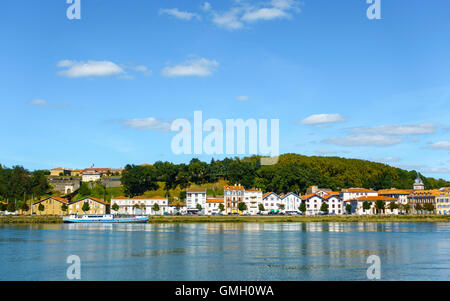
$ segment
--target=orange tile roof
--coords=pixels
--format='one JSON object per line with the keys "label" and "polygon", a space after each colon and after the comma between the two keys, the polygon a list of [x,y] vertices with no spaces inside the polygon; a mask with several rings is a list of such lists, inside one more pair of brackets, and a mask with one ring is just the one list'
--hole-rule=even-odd
{"label": "orange tile roof", "polygon": [[429,196],[450,196],[450,194],[449,193],[438,190],[418,190],[420,191],[415,191],[410,194],[412,196],[420,196],[424,197]]}
{"label": "orange tile roof", "polygon": [[262,189],[253,188],[252,189],[248,189],[245,191],[254,192],[260,192],[261,190]]}
{"label": "orange tile roof", "polygon": [[233,190],[237,190],[241,191],[244,190],[244,186],[234,185],[236,186],[224,186],[224,190],[228,190],[226,191]]}
{"label": "orange tile roof", "polygon": [[57,197],[46,197],[48,198],[43,198],[39,201],[33,204],[36,204],[49,199],[53,199],[58,201],[62,203],[68,204],[69,202],[68,200],[63,198]]}
{"label": "orange tile roof", "polygon": [[301,197],[304,201],[305,200],[310,198],[316,196],[320,198],[320,196],[319,196],[314,193],[311,194],[306,195],[302,195]]}
{"label": "orange tile roof", "polygon": [[268,192],[263,195],[263,199],[270,195],[271,194],[273,194],[278,197],[278,195],[276,193],[272,192]]}
{"label": "orange tile roof", "polygon": [[360,197],[348,200],[345,202],[358,201],[365,201],[374,202],[379,200],[384,201],[399,201],[397,200],[399,199],[390,197],[384,196],[364,196]]}
{"label": "orange tile roof", "polygon": [[208,199],[207,198],[206,203],[223,203],[224,201],[224,199],[216,198],[210,198],[212,199]]}
{"label": "orange tile roof", "polygon": [[378,193],[380,195],[392,195],[399,194],[397,195],[403,194],[407,194],[407,195],[411,194],[412,191],[410,190],[406,190],[391,188],[393,189],[389,189],[379,190]]}
{"label": "orange tile roof", "polygon": [[86,197],[84,198],[70,202],[70,204],[72,204],[89,199],[94,200],[94,201],[105,205],[109,205],[109,203],[105,202],[104,201],[97,198],[91,197]]}
{"label": "orange tile roof", "polygon": [[342,189],[341,192],[356,193],[360,193],[364,192],[371,193],[376,193],[376,191],[370,189],[360,188],[350,188],[348,189]]}
{"label": "orange tile roof", "polygon": [[127,197],[123,196],[120,196],[112,198],[113,199],[130,199]]}

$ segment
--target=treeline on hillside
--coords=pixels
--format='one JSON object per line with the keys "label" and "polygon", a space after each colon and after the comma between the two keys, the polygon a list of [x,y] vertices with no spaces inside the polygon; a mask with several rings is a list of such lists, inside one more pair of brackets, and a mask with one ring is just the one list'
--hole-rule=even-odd
{"label": "treeline on hillside", "polygon": [[31,172],[20,166],[16,166],[9,168],[3,167],[0,163],[0,201],[7,203],[9,201],[12,205],[17,203],[18,207],[26,200],[33,198],[38,199],[42,196],[50,193],[50,187],[47,181],[47,176],[49,172],[45,170],[39,170]]}
{"label": "treeline on hillside", "polygon": [[[256,156],[241,159],[237,158],[227,158],[223,160],[213,160],[209,163],[196,159],[192,159],[189,164],[177,164],[159,161],[152,165],[127,165],[122,175],[122,183],[125,193],[129,196],[142,195],[145,191],[158,189],[158,182],[164,182],[166,192],[178,186],[183,189],[193,184],[201,185],[207,183],[213,183],[221,179],[227,180],[231,184],[239,183],[247,187],[257,187],[267,191],[273,191],[279,193],[293,192],[304,193],[309,186],[314,185],[339,190],[344,188],[355,187],[378,189],[398,188],[403,189],[411,189],[417,176],[415,171],[408,171],[392,167],[384,164],[355,159],[347,159],[335,157],[311,157],[294,154],[280,155],[278,164],[267,166],[261,166],[260,157]],[[446,180],[422,177],[427,190],[450,185]]]}

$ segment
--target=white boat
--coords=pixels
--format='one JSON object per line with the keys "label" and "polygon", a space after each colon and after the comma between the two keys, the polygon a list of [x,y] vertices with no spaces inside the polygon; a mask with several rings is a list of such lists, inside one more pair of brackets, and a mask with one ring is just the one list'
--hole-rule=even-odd
{"label": "white boat", "polygon": [[63,220],[64,223],[144,223],[148,222],[149,218],[148,216],[121,217],[117,217],[112,214],[108,214],[104,215],[84,215],[80,216],[76,215],[72,215],[68,217],[64,217]]}

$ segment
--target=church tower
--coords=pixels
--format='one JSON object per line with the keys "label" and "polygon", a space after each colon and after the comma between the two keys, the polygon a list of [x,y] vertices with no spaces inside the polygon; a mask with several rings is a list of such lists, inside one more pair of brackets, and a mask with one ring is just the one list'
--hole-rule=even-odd
{"label": "church tower", "polygon": [[420,173],[417,173],[417,177],[414,183],[414,187],[413,185],[414,190],[424,190],[424,184],[420,176]]}

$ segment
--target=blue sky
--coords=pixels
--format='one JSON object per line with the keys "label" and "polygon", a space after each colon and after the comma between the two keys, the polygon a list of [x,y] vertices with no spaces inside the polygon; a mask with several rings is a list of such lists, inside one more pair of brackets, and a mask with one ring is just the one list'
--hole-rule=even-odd
{"label": "blue sky", "polygon": [[[6,0],[0,10],[0,93],[2,138],[0,142],[0,163],[9,166],[20,164],[30,169],[59,167],[82,168],[94,164],[99,167],[121,167],[128,163],[138,164],[160,160],[187,162],[195,155],[174,155],[170,147],[175,133],[166,130],[169,123],[176,118],[192,119],[195,110],[201,110],[204,118],[280,119],[280,153],[293,152],[308,155],[326,155],[373,160],[408,169],[416,169],[428,176],[450,178],[450,2],[442,0],[430,1],[381,0],[381,20],[368,20],[366,0],[332,1],[325,0],[209,1],[157,1],[81,0],[81,20],[67,20],[65,1]],[[200,155],[201,160],[209,160],[212,156]]]}

